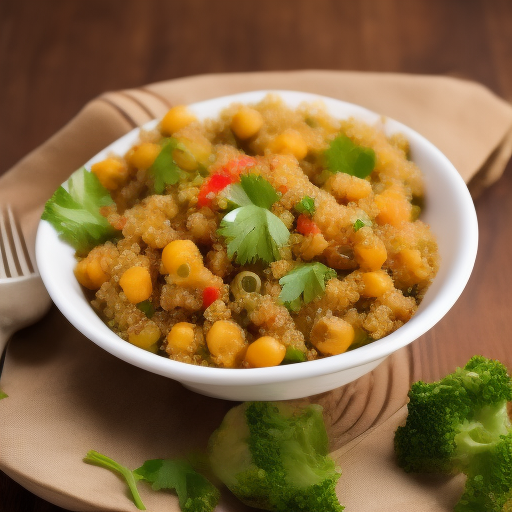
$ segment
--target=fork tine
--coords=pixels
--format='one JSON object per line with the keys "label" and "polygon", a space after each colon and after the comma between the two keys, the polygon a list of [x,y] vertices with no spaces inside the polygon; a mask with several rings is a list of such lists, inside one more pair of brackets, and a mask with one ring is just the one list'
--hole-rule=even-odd
{"label": "fork tine", "polygon": [[7,208],[11,232],[13,243],[14,241],[15,252],[22,275],[27,275],[34,271],[29,257],[22,231],[18,226],[11,207],[10,204]]}
{"label": "fork tine", "polygon": [[3,210],[0,207],[0,279],[4,279],[8,277],[6,270],[8,265],[6,253],[4,246],[5,244],[4,240],[6,239]]}

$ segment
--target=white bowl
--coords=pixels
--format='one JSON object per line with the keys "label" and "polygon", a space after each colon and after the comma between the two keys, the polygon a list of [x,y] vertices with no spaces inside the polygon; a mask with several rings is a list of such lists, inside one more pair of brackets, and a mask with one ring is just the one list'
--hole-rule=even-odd
{"label": "white bowl", "polygon": [[[256,103],[270,92],[278,93],[289,106],[296,107],[301,103],[322,100],[333,117],[344,119],[352,116],[371,124],[380,123],[388,135],[397,132],[403,133],[410,143],[411,157],[424,174],[426,189],[426,207],[422,213],[422,219],[428,223],[437,238],[441,259],[439,272],[413,318],[395,332],[373,343],[343,354],[308,362],[268,368],[246,369],[227,369],[200,367],[174,361],[143,350],[121,339],[106,326],[91,307],[73,273],[75,262],[73,249],[59,239],[53,227],[45,221],[41,221],[36,239],[36,256],[40,273],[52,299],[67,319],[84,335],[111,354],[138,367],[178,381],[188,388],[205,395],[232,400],[278,400],[299,398],[325,392],[355,380],[373,369],[392,353],[412,342],[431,328],[448,312],[462,292],[469,278],[476,256],[478,237],[476,213],[466,185],[450,161],[432,144],[416,132],[400,123],[352,104],[307,93],[287,91],[257,91],[218,98],[190,105],[190,109],[200,119],[216,117],[222,109],[234,102]],[[138,140],[138,128],[116,141],[85,164],[89,170],[91,164],[104,158],[110,153],[123,154]],[[157,121],[152,121],[143,127],[149,129],[156,127]]]}

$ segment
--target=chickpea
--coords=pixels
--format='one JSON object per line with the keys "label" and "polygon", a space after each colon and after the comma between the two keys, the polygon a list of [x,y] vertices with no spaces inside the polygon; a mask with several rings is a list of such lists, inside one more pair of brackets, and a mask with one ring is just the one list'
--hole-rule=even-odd
{"label": "chickpea", "polygon": [[136,304],[148,299],[151,297],[153,290],[151,278],[149,271],[147,268],[139,266],[134,266],[125,271],[121,277],[119,283],[126,297],[131,303]]}
{"label": "chickpea", "polygon": [[308,152],[308,147],[305,140],[300,133],[292,129],[288,129],[277,136],[270,144],[270,149],[273,153],[284,154],[291,154],[298,160],[305,158]]}
{"label": "chickpea", "polygon": [[316,347],[318,351],[325,355],[336,355],[345,352],[353,342],[355,337],[355,331],[351,324],[340,318],[332,316],[322,318],[315,323],[310,335],[311,343]]}
{"label": "chickpea", "polygon": [[108,190],[114,190],[118,188],[128,179],[128,168],[124,162],[115,158],[109,158],[91,165],[91,172],[96,175],[101,184]]}
{"label": "chickpea", "polygon": [[242,359],[245,351],[246,344],[243,332],[237,324],[228,320],[218,320],[211,327],[206,336],[206,340],[208,348],[216,364],[229,368],[236,367]]}
{"label": "chickpea", "polygon": [[146,170],[150,168],[154,162],[161,150],[161,146],[157,144],[153,143],[142,143],[135,147],[133,151],[129,154],[128,159],[129,163],[134,167],[138,169]]}
{"label": "chickpea", "polygon": [[247,107],[242,107],[233,117],[231,123],[231,129],[237,137],[243,140],[248,139],[256,135],[263,125],[264,121],[261,113],[254,109]]}
{"label": "chickpea", "polygon": [[179,322],[172,327],[167,337],[167,343],[166,352],[170,355],[175,355],[181,353],[190,353],[194,351],[195,345],[195,333],[193,324],[186,322]]}
{"label": "chickpea", "polygon": [[198,119],[191,113],[185,105],[179,105],[170,109],[162,119],[160,127],[161,133],[166,136],[169,136],[187,126]]}
{"label": "chickpea", "polygon": [[245,361],[252,367],[267,367],[279,365],[283,360],[286,354],[286,347],[275,338],[271,336],[263,336],[254,341],[248,346],[245,357]]}
{"label": "chickpea", "polygon": [[362,275],[362,279],[364,286],[364,290],[360,293],[365,297],[379,297],[383,295],[394,288],[394,284],[392,279],[385,271],[375,271],[371,272],[367,272]]}
{"label": "chickpea", "polygon": [[161,332],[157,325],[153,322],[148,322],[139,334],[131,333],[129,334],[128,341],[132,344],[138,347],[149,351],[154,353],[158,352],[158,347],[157,343],[161,336]]}

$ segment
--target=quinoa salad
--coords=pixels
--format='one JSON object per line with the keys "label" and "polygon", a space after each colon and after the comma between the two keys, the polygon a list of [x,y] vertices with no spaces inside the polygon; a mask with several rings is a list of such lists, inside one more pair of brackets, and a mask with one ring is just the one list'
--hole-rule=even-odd
{"label": "quinoa salad", "polygon": [[330,117],[321,102],[303,104],[292,110],[276,95],[269,95],[255,105],[232,104],[215,119],[199,121],[186,106],[173,106],[153,130],[141,130],[139,141],[124,155],[114,154],[74,173],[47,203],[43,216],[76,251],[75,275],[98,315],[123,341],[182,363],[223,368],[256,368],[309,361],[353,350],[396,331],[414,315],[440,264],[436,239],[420,216],[424,203],[424,185],[420,169],[410,160],[408,140],[400,133],[387,137],[379,125],[371,126],[353,118],[340,120]]}

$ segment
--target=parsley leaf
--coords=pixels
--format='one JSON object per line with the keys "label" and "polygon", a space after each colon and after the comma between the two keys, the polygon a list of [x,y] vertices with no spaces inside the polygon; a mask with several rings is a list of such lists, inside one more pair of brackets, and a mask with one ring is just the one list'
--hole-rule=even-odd
{"label": "parsley leaf", "polygon": [[99,466],[121,474],[125,480],[132,494],[133,499],[138,509],[142,510],[146,510],[138,491],[136,483],[138,477],[128,468],[118,463],[112,459],[96,451],[93,450],[89,451],[84,459],[84,462]]}
{"label": "parsley leaf", "polygon": [[282,290],[279,296],[280,301],[293,311],[300,309],[301,305],[301,297],[304,304],[307,304],[323,294],[325,290],[325,285],[327,281],[337,275],[336,271],[318,262],[300,264],[279,280],[279,282],[282,286]]}
{"label": "parsley leaf", "polygon": [[174,162],[173,155],[174,150],[177,149],[179,144],[177,140],[171,137],[165,141],[160,152],[149,169],[149,173],[154,177],[154,189],[157,194],[163,194],[166,185],[172,185],[178,183],[180,176],[180,167]]}
{"label": "parsley leaf", "polygon": [[238,207],[250,205],[252,204],[263,208],[270,209],[275,202],[279,200],[279,196],[271,184],[262,176],[254,174],[245,174],[240,176],[240,183],[231,184],[224,190],[223,195],[229,201]]}
{"label": "parsley leaf", "polygon": [[79,255],[85,255],[94,247],[114,237],[118,232],[109,224],[107,220],[100,212],[100,208],[114,204],[107,189],[103,187],[95,175],[83,168],[75,172],[67,181],[67,190],[61,185],[46,203],[42,218],[51,223],[58,232],[60,237],[74,248]]}
{"label": "parsley leaf", "polygon": [[363,179],[370,175],[375,166],[375,153],[373,149],[354,144],[350,138],[344,135],[340,135],[332,140],[329,147],[324,153],[326,161],[327,167],[331,172],[336,173],[341,172],[358,177]]}
{"label": "parsley leaf", "polygon": [[299,203],[296,204],[294,208],[298,212],[303,214],[307,213],[311,216],[314,214],[315,210],[315,204],[314,199],[309,196],[304,196]]}
{"label": "parsley leaf", "polygon": [[279,248],[288,242],[290,234],[283,222],[275,215],[265,208],[254,205],[248,205],[233,210],[222,219],[218,233],[226,238],[228,254],[230,258],[236,253],[236,262],[242,265],[259,259],[268,263],[280,259]]}
{"label": "parsley leaf", "polygon": [[174,489],[178,496],[181,510],[185,512],[211,512],[216,506],[219,500],[220,496],[219,490],[203,476],[195,471],[187,461],[181,460],[174,460],[154,459],[146,461],[140,468],[134,470],[134,474],[138,477],[152,484],[152,489],[156,491],[163,489]]}
{"label": "parsley leaf", "polygon": [[0,389],[0,400],[8,397],[8,395]]}
{"label": "parsley leaf", "polygon": [[356,232],[360,229],[366,225],[364,221],[360,219],[358,219],[354,222],[353,227],[354,232]]}

